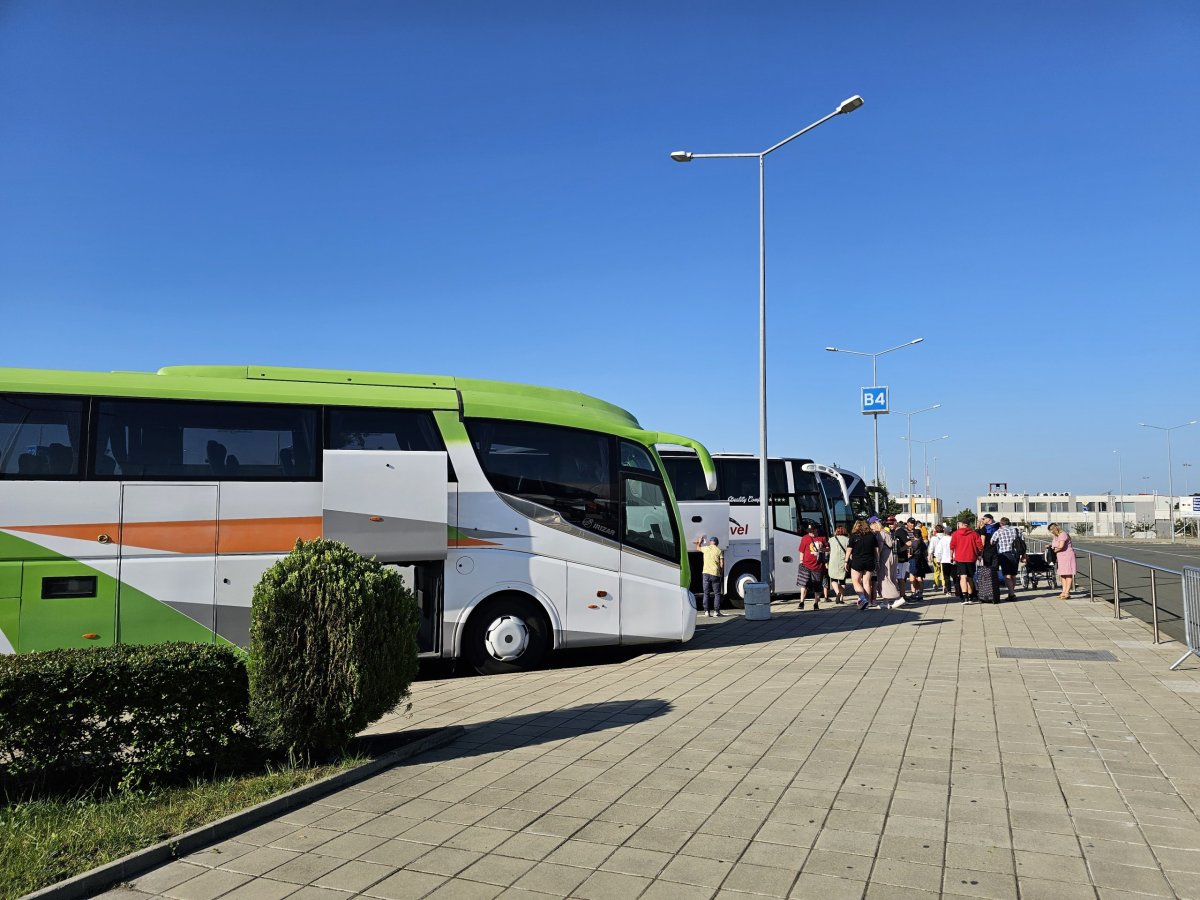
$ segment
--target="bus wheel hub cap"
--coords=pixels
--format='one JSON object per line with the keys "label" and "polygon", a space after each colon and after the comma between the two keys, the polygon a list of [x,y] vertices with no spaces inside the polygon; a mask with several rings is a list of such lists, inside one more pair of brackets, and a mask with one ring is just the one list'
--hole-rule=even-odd
{"label": "bus wheel hub cap", "polygon": [[529,642],[529,635],[525,623],[518,617],[507,615],[494,620],[489,626],[485,634],[485,644],[490,655],[501,661],[511,661],[517,659],[525,652]]}

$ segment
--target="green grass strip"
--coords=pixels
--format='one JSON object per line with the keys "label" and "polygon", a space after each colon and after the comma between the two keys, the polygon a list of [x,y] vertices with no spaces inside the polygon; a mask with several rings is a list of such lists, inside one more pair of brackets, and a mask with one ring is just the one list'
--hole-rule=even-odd
{"label": "green grass strip", "polygon": [[252,806],[293,789],[364,762],[360,759],[348,759],[331,766],[283,769],[146,792],[85,795],[69,799],[31,800],[0,805],[0,899],[17,897]]}

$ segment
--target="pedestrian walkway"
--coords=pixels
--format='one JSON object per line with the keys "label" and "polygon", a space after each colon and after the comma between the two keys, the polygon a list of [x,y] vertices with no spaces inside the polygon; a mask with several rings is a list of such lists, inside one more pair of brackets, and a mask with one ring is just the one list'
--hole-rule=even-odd
{"label": "pedestrian walkway", "polygon": [[[225,898],[340,900],[355,894],[376,898],[748,898],[1053,898],[1200,897],[1200,661],[1169,672],[1178,645],[1153,646],[1144,624],[1113,620],[1108,603],[1055,600],[1041,591],[998,606],[935,602],[893,611],[859,612],[849,605],[796,613],[794,602],[776,606],[769,622],[703,618],[691,644],[608,663],[489,678],[463,677],[417,683],[410,712],[380,723],[375,730],[462,724],[470,730],[462,740],[143,876],[105,896],[112,900],[159,896],[182,900]],[[1109,650],[1116,662],[999,659],[1000,647]]]}

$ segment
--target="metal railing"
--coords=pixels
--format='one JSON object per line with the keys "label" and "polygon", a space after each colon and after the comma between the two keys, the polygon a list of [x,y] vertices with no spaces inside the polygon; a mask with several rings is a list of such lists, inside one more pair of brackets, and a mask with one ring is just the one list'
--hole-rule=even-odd
{"label": "metal railing", "polygon": [[[1087,587],[1089,600],[1095,601],[1097,597],[1096,557],[1109,561],[1112,585],[1099,581],[1103,593],[1111,592],[1111,600],[1114,610],[1114,619],[1122,619],[1122,595],[1121,578],[1123,567],[1149,572],[1149,601],[1127,589],[1126,603],[1139,602],[1148,608],[1149,624],[1152,631],[1154,644],[1161,642],[1164,631],[1173,639],[1185,642],[1185,635],[1172,633],[1183,627],[1183,574],[1181,570],[1162,567],[1126,558],[1109,555],[1073,545],[1077,560],[1077,580],[1082,573],[1083,568],[1078,561],[1081,556],[1087,556]],[[1171,607],[1175,606],[1173,592],[1167,609],[1160,602],[1160,589],[1163,575],[1178,579],[1180,584],[1178,611]],[[1049,542],[1034,538],[1026,538],[1031,553],[1037,544],[1042,552]],[[1139,613],[1143,607],[1129,607],[1135,617],[1146,621]],[[1169,618],[1169,630],[1161,624],[1160,619],[1163,613]],[[1098,599],[1105,600],[1109,597],[1102,596]]]}
{"label": "metal railing", "polygon": [[1191,654],[1200,657],[1200,567],[1185,567],[1183,579],[1183,601],[1185,632],[1185,643],[1188,651],[1169,668],[1175,671]]}

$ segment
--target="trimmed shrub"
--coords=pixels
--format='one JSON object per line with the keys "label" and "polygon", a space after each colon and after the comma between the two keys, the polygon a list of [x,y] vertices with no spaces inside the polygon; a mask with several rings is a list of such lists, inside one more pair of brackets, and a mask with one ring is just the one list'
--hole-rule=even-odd
{"label": "trimmed shrub", "polygon": [[399,704],[406,696],[417,669],[418,613],[414,597],[398,574],[373,559],[367,560],[339,542],[320,539],[308,542],[298,541],[294,550],[264,573],[253,594],[249,672],[251,715],[261,738],[272,751],[305,759],[324,758],[343,749],[355,734]]}
{"label": "trimmed shrub", "polygon": [[86,786],[119,784],[136,788],[239,767],[255,754],[249,734],[247,671],[242,656],[230,648],[182,643],[169,644],[72,649],[0,657],[0,778],[10,790],[69,789]]}

